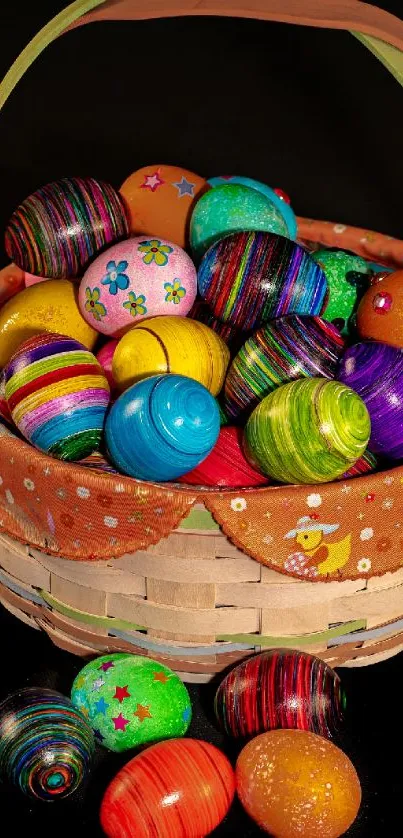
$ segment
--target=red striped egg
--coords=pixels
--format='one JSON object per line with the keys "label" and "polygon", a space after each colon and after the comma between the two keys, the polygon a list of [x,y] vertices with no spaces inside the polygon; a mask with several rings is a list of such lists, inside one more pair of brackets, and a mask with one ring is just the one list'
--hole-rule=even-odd
{"label": "red striped egg", "polygon": [[150,838],[154,836],[161,838],[202,838],[210,833],[225,817],[232,802],[235,790],[234,772],[226,756],[214,746],[207,742],[190,739],[175,739],[157,743],[136,756],[120,770],[107,789],[102,802],[100,813],[101,826],[108,838]]}
{"label": "red striped egg", "polygon": [[236,737],[247,737],[278,728],[307,730],[330,739],[338,729],[342,721],[345,698],[339,676],[324,662],[313,656],[303,652],[290,650],[270,650],[248,659],[230,671],[221,683],[215,697],[215,713],[218,721],[227,734]]}

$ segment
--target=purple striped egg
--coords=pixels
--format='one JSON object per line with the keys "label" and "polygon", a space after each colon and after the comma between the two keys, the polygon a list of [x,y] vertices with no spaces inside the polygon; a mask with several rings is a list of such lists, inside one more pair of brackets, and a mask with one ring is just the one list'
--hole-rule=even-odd
{"label": "purple striped egg", "polygon": [[365,403],[371,419],[371,433],[368,449],[378,455],[383,455],[393,460],[403,459],[403,350],[378,342],[365,341],[357,344],[347,349],[341,361],[338,379],[357,392]]}

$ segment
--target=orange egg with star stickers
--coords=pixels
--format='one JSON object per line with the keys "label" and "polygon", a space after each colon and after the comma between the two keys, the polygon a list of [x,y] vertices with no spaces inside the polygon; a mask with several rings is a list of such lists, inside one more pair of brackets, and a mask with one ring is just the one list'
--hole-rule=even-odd
{"label": "orange egg with star stickers", "polygon": [[362,338],[383,342],[398,348],[403,348],[403,270],[399,270],[382,277],[382,281],[378,281],[368,289],[362,298],[357,311],[357,331]]}
{"label": "orange egg with star stickers", "polygon": [[126,179],[119,190],[127,206],[131,234],[147,234],[167,239],[183,248],[187,246],[189,222],[195,203],[208,186],[205,179],[185,168],[169,165],[150,165],[137,170]]}

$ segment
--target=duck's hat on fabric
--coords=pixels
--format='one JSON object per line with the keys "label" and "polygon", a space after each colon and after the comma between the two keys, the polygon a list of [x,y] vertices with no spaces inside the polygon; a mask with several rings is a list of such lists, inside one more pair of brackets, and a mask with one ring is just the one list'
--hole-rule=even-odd
{"label": "duck's hat on fabric", "polygon": [[320,531],[327,535],[334,532],[339,528],[339,524],[322,524],[315,522],[308,516],[304,516],[297,521],[297,525],[295,529],[289,531],[284,537],[286,539],[295,538],[297,534],[301,532]]}

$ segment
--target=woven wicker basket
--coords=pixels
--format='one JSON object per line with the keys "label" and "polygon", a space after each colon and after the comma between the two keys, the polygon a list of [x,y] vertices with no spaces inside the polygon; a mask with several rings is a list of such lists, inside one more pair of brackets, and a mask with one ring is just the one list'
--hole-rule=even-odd
{"label": "woven wicker basket", "polygon": [[[293,647],[311,651],[335,666],[358,666],[379,661],[403,649],[403,575],[399,512],[403,469],[319,487],[289,487],[236,492],[198,491],[190,487],[156,486],[57,462],[35,451],[0,425],[0,602],[13,614],[35,628],[45,630],[57,646],[86,657],[107,651],[128,651],[151,656],[168,664],[185,680],[203,682],[244,657],[268,647]],[[351,30],[402,81],[403,75],[403,24],[388,14],[354,0],[305,2],[303,16],[297,0],[252,0],[248,9],[237,3],[179,0],[172,10],[155,0],[116,0],[104,3],[91,0],[73,4],[40,33],[15,63],[0,87],[0,107],[32,60],[54,38],[67,29],[92,20],[133,19],[180,15],[232,15]],[[284,519],[297,522],[304,513],[316,520],[332,520],[351,540],[351,556],[345,567],[328,578],[302,579],[288,568]],[[341,225],[298,219],[300,240],[342,246],[391,267],[403,264],[403,242]],[[389,513],[388,536],[381,532],[384,512]]]}

